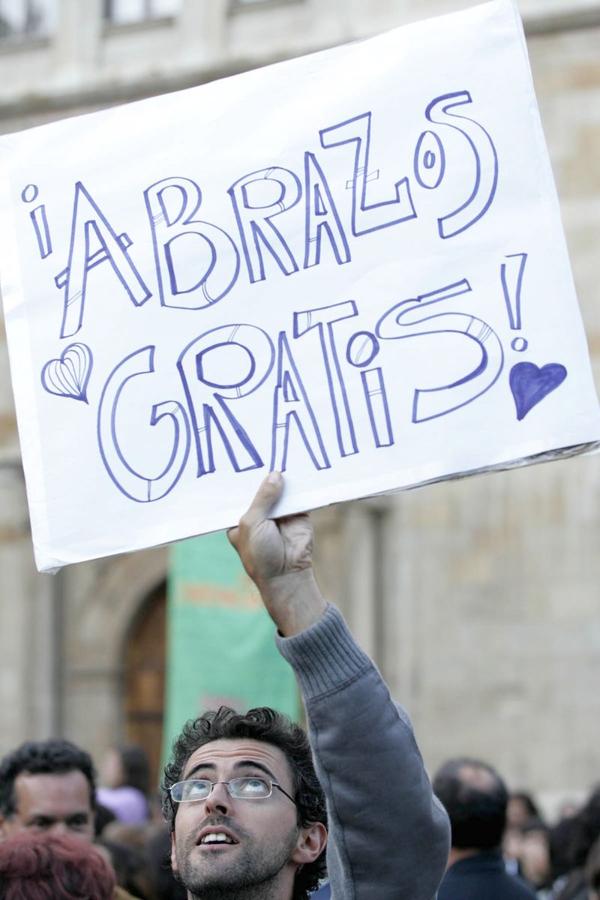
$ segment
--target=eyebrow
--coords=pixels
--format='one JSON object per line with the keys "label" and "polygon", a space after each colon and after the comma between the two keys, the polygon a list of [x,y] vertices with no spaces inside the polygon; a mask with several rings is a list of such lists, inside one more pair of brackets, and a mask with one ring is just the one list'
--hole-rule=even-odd
{"label": "eyebrow", "polygon": [[[237,761],[234,765],[234,770],[251,767],[257,769],[265,774],[272,780],[277,783],[278,779],[268,767],[261,763],[254,760],[247,759]],[[199,772],[216,768],[215,763],[209,762],[202,762],[195,766],[184,778],[189,779]]]}

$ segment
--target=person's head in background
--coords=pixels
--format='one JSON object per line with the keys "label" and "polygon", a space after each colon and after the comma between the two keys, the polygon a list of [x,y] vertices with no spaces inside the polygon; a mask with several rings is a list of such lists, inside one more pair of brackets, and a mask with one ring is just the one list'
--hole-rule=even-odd
{"label": "person's head in background", "polygon": [[514,862],[514,871],[537,889],[544,888],[551,878],[549,831],[531,794],[525,791],[514,791],[509,796],[507,811],[507,823],[503,840],[503,851],[506,859]]}
{"label": "person's head in background", "polygon": [[147,754],[142,747],[135,745],[123,745],[111,748],[107,751],[101,771],[103,786],[114,788],[126,786],[135,788],[145,795],[149,795],[150,787],[150,768]]}
{"label": "person's head in background", "polygon": [[66,834],[42,833],[31,830],[15,834],[0,843],[0,900],[41,900],[46,897],[55,900],[112,900],[116,883],[115,876],[108,862],[97,849],[87,842]]}
{"label": "person's head in background", "polygon": [[141,747],[134,745],[124,745],[112,748],[107,752],[101,770],[102,785],[97,792],[98,802],[113,812],[119,821],[131,825],[141,825],[150,818],[150,808],[148,799],[150,788],[150,768],[147,754]]}
{"label": "person's head in background", "polygon": [[542,821],[542,817],[536,804],[531,794],[525,791],[514,791],[509,796],[507,811],[507,827],[514,828],[523,828],[531,820]]}
{"label": "person's head in background", "polygon": [[532,818],[520,830],[520,841],[517,858],[519,869],[519,874],[537,890],[541,890],[551,882],[551,868],[549,830],[543,821]]}
{"label": "person's head in background", "polygon": [[440,767],[433,780],[433,790],[446,809],[451,823],[452,843],[451,859],[469,856],[482,852],[499,850],[506,824],[506,813],[508,801],[508,792],[504,781],[492,767],[481,761],[465,757],[449,760]]}
{"label": "person's head in background", "polygon": [[577,814],[569,820],[572,825],[567,844],[567,854],[571,870],[576,868],[583,869],[592,847],[600,837],[600,785],[593,789]]}
{"label": "person's head in background", "polygon": [[52,739],[38,742],[26,742],[4,757],[0,764],[0,840],[24,830],[57,834],[69,834],[92,841],[94,833],[95,791],[95,775],[92,760],[88,753],[66,740]]}

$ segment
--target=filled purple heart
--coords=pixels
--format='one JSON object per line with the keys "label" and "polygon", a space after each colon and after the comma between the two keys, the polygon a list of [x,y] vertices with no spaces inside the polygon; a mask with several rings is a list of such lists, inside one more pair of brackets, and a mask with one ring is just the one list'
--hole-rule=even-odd
{"label": "filled purple heart", "polygon": [[550,393],[560,386],[567,376],[567,370],[563,365],[556,363],[549,363],[540,368],[533,363],[521,362],[512,367],[509,378],[510,386],[516,406],[517,418],[520,422],[529,411]]}

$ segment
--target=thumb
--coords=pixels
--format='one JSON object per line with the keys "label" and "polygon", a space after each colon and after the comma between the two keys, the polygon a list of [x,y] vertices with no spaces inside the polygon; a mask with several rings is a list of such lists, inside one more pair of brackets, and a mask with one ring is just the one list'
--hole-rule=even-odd
{"label": "thumb", "polygon": [[271,472],[262,482],[249,508],[242,518],[240,525],[251,528],[260,522],[269,518],[269,514],[274,506],[281,496],[283,489],[283,477],[281,473],[277,472]]}

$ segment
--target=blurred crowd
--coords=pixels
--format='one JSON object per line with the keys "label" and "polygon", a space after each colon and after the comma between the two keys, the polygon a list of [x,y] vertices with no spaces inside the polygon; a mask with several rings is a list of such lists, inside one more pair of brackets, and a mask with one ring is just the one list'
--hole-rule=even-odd
{"label": "blurred crowd", "polygon": [[[162,816],[160,792],[151,788],[148,760],[142,747],[126,746],[111,749],[101,764],[98,787],[89,755],[65,741],[24,745],[2,762],[0,781],[16,794],[21,827],[0,840],[0,900],[10,900],[39,895],[20,892],[19,881],[27,873],[29,891],[36,878],[49,894],[40,891],[39,897],[138,898],[142,900],[185,900],[186,892],[172,875],[170,864],[170,834]],[[507,816],[500,850],[506,872],[530,889],[539,900],[600,900],[600,787],[596,787],[582,803],[564,803],[557,817],[549,822],[531,793],[524,791],[510,793],[499,801]],[[449,769],[442,767],[433,785],[449,810],[453,828],[453,848],[478,844],[479,852],[486,850],[485,840],[477,841],[496,814],[491,807],[482,811],[476,807],[484,795],[478,791],[466,802],[444,797],[449,785],[465,784],[463,777],[447,779]],[[64,807],[60,807],[61,796],[52,796],[44,777],[67,778],[74,772],[82,777],[82,799],[77,800],[77,785],[63,780]],[[89,828],[77,806],[85,805],[92,787],[94,794]],[[448,764],[455,774],[465,769],[465,760]],[[461,841],[457,832],[464,827],[475,838]],[[32,771],[34,781],[16,781]],[[497,838],[487,844],[497,852]],[[459,850],[458,859],[470,854]],[[451,896],[452,884],[445,886]],[[481,764],[484,775],[489,768]]]}
{"label": "blurred crowd", "polygon": [[159,790],[151,788],[148,758],[142,747],[126,746],[112,748],[101,763],[98,781],[90,755],[66,740],[26,743],[5,757],[0,768],[0,900],[23,900],[31,898],[85,898],[93,900],[134,897],[140,900],[186,900],[186,891],[173,877],[170,865],[170,832],[163,818]]}
{"label": "blurred crowd", "polygon": [[[600,900],[600,787],[596,787],[583,803],[565,802],[554,820],[547,820],[533,795],[526,791],[514,791],[509,797],[502,849],[507,871],[521,879],[530,886],[540,900]],[[172,877],[169,864],[170,840],[161,815],[159,795],[149,792],[148,767],[144,752],[139,747],[124,747],[109,753],[102,769],[102,785],[97,792],[97,844],[109,855],[119,885],[141,900],[178,900],[185,897],[185,891]]]}
{"label": "blurred crowd", "polygon": [[503,841],[503,849],[507,867],[531,885],[540,900],[600,900],[600,787],[595,787],[582,804],[564,803],[556,820],[547,821],[532,794],[524,790],[510,794],[507,811],[507,824]]}

